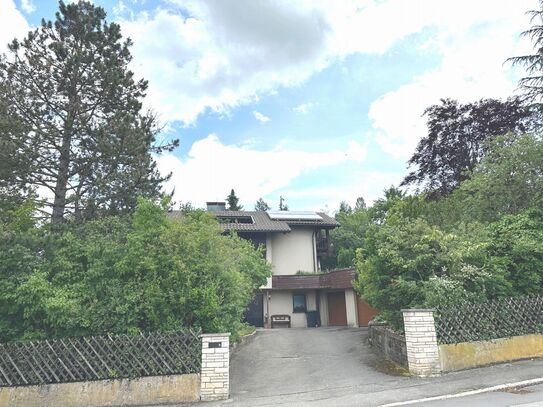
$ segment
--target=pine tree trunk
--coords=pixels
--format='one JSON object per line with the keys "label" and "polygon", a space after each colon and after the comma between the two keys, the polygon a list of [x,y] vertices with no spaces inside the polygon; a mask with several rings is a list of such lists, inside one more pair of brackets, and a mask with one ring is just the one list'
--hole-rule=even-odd
{"label": "pine tree trunk", "polygon": [[58,172],[56,181],[52,214],[51,220],[53,224],[59,224],[64,221],[64,217],[66,202],[67,187],[69,171],[71,135],[70,133],[65,133],[60,152]]}
{"label": "pine tree trunk", "polygon": [[63,223],[66,206],[66,201],[67,189],[69,178],[69,173],[71,156],[70,152],[71,150],[72,134],[74,117],[72,112],[76,101],[71,101],[69,104],[70,107],[63,128],[63,135],[62,144],[60,150],[59,163],[57,177],[55,187],[55,193],[51,221],[54,224],[59,224]]}

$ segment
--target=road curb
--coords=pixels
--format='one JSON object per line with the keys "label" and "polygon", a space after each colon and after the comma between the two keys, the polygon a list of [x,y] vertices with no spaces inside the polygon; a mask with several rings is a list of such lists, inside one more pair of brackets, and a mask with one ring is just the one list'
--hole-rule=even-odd
{"label": "road curb", "polygon": [[457,393],[412,400],[392,403],[380,405],[379,407],[393,407],[414,404],[426,402],[443,400],[455,398],[459,398],[474,395],[508,389],[513,388],[524,387],[543,383],[543,377],[532,379],[522,381],[509,383],[473,390]]}

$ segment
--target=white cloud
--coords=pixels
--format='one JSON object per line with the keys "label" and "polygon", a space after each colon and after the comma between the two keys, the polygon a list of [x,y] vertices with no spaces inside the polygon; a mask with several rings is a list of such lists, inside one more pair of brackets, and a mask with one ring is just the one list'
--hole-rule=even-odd
{"label": "white cloud", "polygon": [[263,114],[257,111],[253,111],[253,115],[257,121],[258,120],[260,122],[265,123],[270,121],[271,119]]}
{"label": "white cloud", "polygon": [[[150,86],[146,103],[160,114],[162,121],[177,120],[190,124],[204,111],[228,112],[231,108],[258,100],[259,95],[272,93],[282,86],[294,86],[304,81],[333,62],[355,53],[385,53],[400,40],[426,29],[436,33],[426,46],[441,49],[444,60],[440,73],[435,73],[433,80],[441,85],[433,93],[444,95],[440,89],[449,83],[458,83],[458,75],[472,76],[474,84],[482,77],[488,85],[491,77],[503,82],[509,71],[487,50],[492,49],[502,56],[528,23],[523,11],[537,6],[537,0],[500,1],[490,0],[460,0],[450,1],[420,0],[413,2],[402,0],[338,0],[331,6],[327,0],[302,0],[295,2],[284,0],[239,0],[235,6],[221,0],[170,0],[155,9],[135,14],[126,11],[126,1],[119,0],[114,8],[119,14],[124,34],[134,39],[133,66],[137,74],[149,80]],[[0,35],[12,37],[19,32],[12,27],[22,22],[26,23],[11,0],[1,0]],[[393,134],[375,118],[375,127],[391,145],[398,145],[392,138],[405,137],[397,133]],[[383,114],[388,122],[391,115],[377,112],[394,95],[390,94],[378,102],[372,113],[376,118]],[[482,52],[470,52],[471,60],[461,60],[461,44]],[[426,105],[427,99],[413,93],[411,103]],[[312,107],[302,103],[297,111],[303,114]],[[410,117],[421,115],[413,106],[403,106],[414,110]],[[424,87],[428,77],[422,76],[417,79]],[[484,69],[492,71],[489,78],[480,72]]]}
{"label": "white cloud", "polygon": [[314,104],[315,103],[310,102],[306,102],[298,105],[293,108],[293,111],[297,112],[297,113],[305,115],[309,113],[309,111],[313,108]]}
{"label": "white cloud", "polygon": [[137,74],[149,79],[148,105],[156,109],[164,120],[181,120],[186,123],[193,123],[197,116],[208,109],[219,112],[223,112],[240,104],[256,100],[259,94],[273,92],[277,87],[297,84],[308,78],[317,68],[323,66],[321,51],[325,44],[325,37],[323,16],[286,3],[241,1],[234,8],[227,2],[218,1],[200,2],[178,2],[190,17],[168,9],[158,9],[149,13],[139,13],[136,19],[121,21],[123,32],[134,40],[134,68]]}
{"label": "white cloud", "polygon": [[18,11],[13,0],[0,0],[0,53],[7,51],[7,45],[15,38],[21,38],[25,36],[30,29],[29,24],[19,10]]}
{"label": "white cloud", "polygon": [[164,174],[172,172],[172,178],[166,186],[167,189],[175,188],[175,200],[184,202],[189,201],[202,207],[207,200],[223,200],[232,187],[249,208],[258,198],[287,187],[296,177],[320,168],[332,166],[346,162],[362,162],[366,156],[366,148],[353,140],[346,149],[323,152],[309,152],[294,150],[279,146],[271,150],[263,151],[252,149],[246,145],[239,146],[223,144],[216,135],[212,134],[193,144],[186,158],[179,158],[171,154],[160,155],[157,159],[158,169]]}
{"label": "white cloud", "polygon": [[33,0],[21,0],[21,7],[23,10],[24,11],[29,14],[33,13],[36,9],[36,7],[32,1]]}
{"label": "white cloud", "polygon": [[[514,22],[515,30],[511,31],[512,24],[506,24],[508,38],[514,38],[524,26],[515,23],[527,24],[523,12],[537,4],[537,0],[502,1],[488,0],[463,0],[449,1],[419,0],[415,2],[402,0],[338,0],[331,6],[327,0],[302,0],[294,2],[286,0],[264,1],[241,0],[234,4],[217,0],[170,0],[168,7],[138,14],[134,19],[121,21],[124,32],[134,40],[134,62],[137,73],[150,80],[148,104],[161,113],[163,119],[194,123],[198,115],[207,110],[222,112],[257,99],[259,95],[271,93],[283,86],[293,86],[301,83],[333,62],[355,53],[385,53],[400,40],[424,30],[436,30],[432,43],[442,47],[470,30],[502,22]],[[474,61],[463,61],[466,66],[476,66],[481,59],[478,54]],[[493,47],[500,47],[496,39]]]}
{"label": "white cloud", "polygon": [[393,185],[398,186],[405,174],[397,172],[375,171],[357,171],[351,174],[352,179],[362,180],[358,183],[354,183],[350,182],[339,185],[331,185],[315,188],[308,188],[301,190],[292,190],[288,189],[282,193],[287,199],[300,198],[309,199],[315,202],[318,202],[317,206],[304,208],[310,210],[319,210],[326,206],[333,213],[339,206],[341,201],[345,201],[354,207],[357,197],[363,197],[367,205],[371,205],[373,201],[383,196],[383,190]]}
{"label": "white cloud", "polygon": [[[116,17],[120,17],[126,14],[132,12],[124,2],[123,0],[120,0],[112,7],[113,13]],[[133,17],[133,14],[130,14],[130,17]]]}
{"label": "white cloud", "polygon": [[[531,49],[529,42],[520,40],[519,35],[521,31],[527,28],[528,21],[523,11],[537,6],[536,2],[529,0],[514,2],[495,2],[496,7],[488,8],[489,15],[485,15],[486,10],[476,6],[466,17],[466,21],[461,22],[460,16],[450,16],[449,26],[440,28],[433,40],[424,45],[438,50],[442,56],[440,66],[414,78],[413,81],[383,95],[370,105],[369,116],[375,130],[376,139],[384,151],[397,158],[405,158],[411,155],[419,139],[426,134],[426,124],[422,114],[426,108],[444,98],[451,98],[466,102],[486,97],[501,98],[511,96],[516,89],[516,76],[510,66],[503,63],[508,57],[521,54]],[[472,4],[479,5],[479,1]]]}

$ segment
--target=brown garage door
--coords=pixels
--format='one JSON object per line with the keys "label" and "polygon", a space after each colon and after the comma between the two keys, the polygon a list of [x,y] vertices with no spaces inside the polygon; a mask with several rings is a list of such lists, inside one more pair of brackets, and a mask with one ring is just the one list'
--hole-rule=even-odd
{"label": "brown garage door", "polygon": [[327,294],[328,306],[329,321],[329,325],[334,326],[347,326],[346,306],[345,299],[345,295],[344,290],[340,292],[330,292]]}
{"label": "brown garage door", "polygon": [[368,326],[369,321],[376,315],[378,314],[378,310],[369,306],[366,302],[357,296],[357,303],[358,325],[362,327]]}

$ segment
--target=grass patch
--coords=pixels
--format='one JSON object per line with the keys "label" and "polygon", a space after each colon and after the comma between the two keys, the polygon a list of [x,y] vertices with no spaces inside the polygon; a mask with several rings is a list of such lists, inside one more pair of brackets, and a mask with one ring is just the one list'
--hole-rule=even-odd
{"label": "grass patch", "polygon": [[231,338],[231,342],[235,343],[239,342],[242,338],[255,332],[256,330],[257,329],[253,326],[245,323],[238,328],[236,332],[232,333]]}

